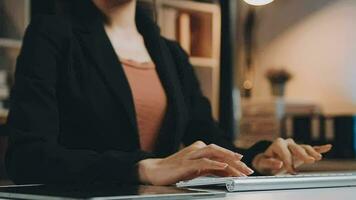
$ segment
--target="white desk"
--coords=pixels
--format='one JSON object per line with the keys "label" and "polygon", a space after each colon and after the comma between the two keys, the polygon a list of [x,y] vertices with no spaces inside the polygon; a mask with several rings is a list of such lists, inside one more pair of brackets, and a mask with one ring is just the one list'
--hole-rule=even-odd
{"label": "white desk", "polygon": [[267,191],[249,192],[242,192],[228,193],[225,198],[215,199],[218,200],[356,200],[356,187],[346,187],[342,188],[332,188],[312,189],[308,189],[286,190]]}
{"label": "white desk", "polygon": [[[247,192],[228,193],[227,196],[222,200],[356,200],[356,187],[342,187],[340,188],[331,188],[309,189],[283,190],[269,191]],[[356,160],[324,160],[314,164],[306,165],[302,166],[299,170],[305,173],[327,173],[342,172],[340,173],[356,172]]]}
{"label": "white desk", "polygon": [[[287,190],[265,191],[245,192],[241,192],[227,193],[225,198],[211,198],[211,200],[356,200],[356,187],[344,187],[342,188],[333,188],[311,189],[305,189]],[[6,198],[0,198],[0,200],[6,200]]]}

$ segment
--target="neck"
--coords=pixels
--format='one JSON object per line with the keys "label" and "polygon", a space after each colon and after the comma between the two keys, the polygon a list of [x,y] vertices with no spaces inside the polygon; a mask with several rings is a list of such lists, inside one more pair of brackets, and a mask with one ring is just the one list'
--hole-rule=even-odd
{"label": "neck", "polygon": [[135,24],[136,6],[136,0],[93,0],[94,3],[98,8],[104,15],[106,18],[106,22],[105,20],[106,26],[107,26],[113,29],[122,29],[134,31],[137,31],[136,22]]}

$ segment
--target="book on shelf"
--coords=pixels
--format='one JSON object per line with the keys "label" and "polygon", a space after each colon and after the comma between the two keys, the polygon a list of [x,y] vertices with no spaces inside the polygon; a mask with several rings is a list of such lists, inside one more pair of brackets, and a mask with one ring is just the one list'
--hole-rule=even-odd
{"label": "book on shelf", "polygon": [[212,105],[213,117],[218,120],[219,104],[219,89],[220,57],[220,34],[221,20],[220,9],[218,5],[211,3],[191,1],[173,0],[157,0],[157,17],[161,30],[163,36],[169,39],[177,41],[188,54],[192,65],[194,66],[195,73],[199,81],[204,95],[209,98]]}
{"label": "book on shelf", "polygon": [[163,35],[168,39],[173,40],[177,40],[177,26],[178,12],[176,9],[167,7],[169,8],[167,8],[163,9],[162,12],[163,17],[161,18],[163,19],[162,22],[161,26],[162,34]]}
{"label": "book on shelf", "polygon": [[306,143],[313,145],[318,145],[322,144],[329,143],[333,144],[333,148],[325,157],[332,158],[356,158],[356,116],[352,115],[324,115],[320,114],[318,115],[294,115],[286,116],[282,126],[282,136],[286,138],[294,138],[297,142]]}
{"label": "book on shelf", "polygon": [[[316,115],[322,110],[316,105],[312,104],[292,103],[280,98],[275,99],[257,100],[242,100],[242,106],[240,124],[240,134],[238,137],[239,144],[245,147],[260,140],[268,138],[272,140],[278,137],[291,137],[296,136],[296,139],[303,141],[309,141],[311,137],[312,133],[311,129],[318,130],[318,126],[316,123],[312,124],[308,117]],[[297,116],[291,120],[285,117],[290,115]]]}
{"label": "book on shelf", "polygon": [[191,28],[190,21],[190,17],[189,13],[182,12],[179,14],[178,23],[178,40],[181,46],[188,54],[189,55],[191,55],[191,31],[190,26]]}
{"label": "book on shelf", "polygon": [[334,124],[334,140],[333,140],[335,156],[337,156],[337,158],[355,158],[356,154],[356,115],[346,115],[342,116],[336,116],[332,117],[334,121],[333,126]]}

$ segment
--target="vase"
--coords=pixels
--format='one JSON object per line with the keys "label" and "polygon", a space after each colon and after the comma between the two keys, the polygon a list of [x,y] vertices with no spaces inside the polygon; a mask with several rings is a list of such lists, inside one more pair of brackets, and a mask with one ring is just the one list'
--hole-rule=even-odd
{"label": "vase", "polygon": [[273,96],[278,97],[283,97],[285,93],[285,85],[287,84],[283,83],[271,83],[271,91]]}

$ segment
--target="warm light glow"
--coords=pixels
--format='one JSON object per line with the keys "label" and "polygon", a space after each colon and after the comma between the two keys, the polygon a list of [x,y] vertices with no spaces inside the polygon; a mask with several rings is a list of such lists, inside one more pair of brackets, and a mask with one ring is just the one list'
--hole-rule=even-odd
{"label": "warm light glow", "polygon": [[243,88],[249,90],[253,88],[253,84],[252,81],[248,80],[245,80],[243,84]]}
{"label": "warm light glow", "polygon": [[275,0],[244,0],[245,2],[251,5],[258,6],[260,6],[268,4],[274,1]]}

